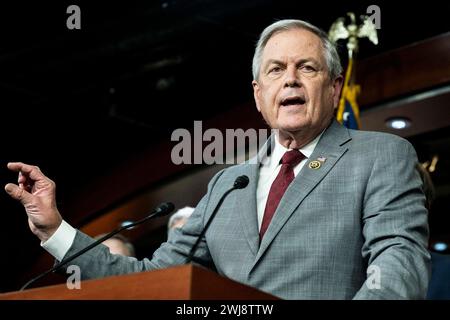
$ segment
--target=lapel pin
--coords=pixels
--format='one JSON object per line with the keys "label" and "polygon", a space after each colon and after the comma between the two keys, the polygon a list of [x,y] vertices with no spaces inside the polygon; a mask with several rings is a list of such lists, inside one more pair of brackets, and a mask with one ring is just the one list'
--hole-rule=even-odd
{"label": "lapel pin", "polygon": [[320,168],[321,164],[321,162],[316,160],[312,161],[309,164],[309,168],[311,169],[315,169],[315,170]]}
{"label": "lapel pin", "polygon": [[316,159],[321,162],[322,162],[322,163],[326,161],[327,158],[322,156]]}

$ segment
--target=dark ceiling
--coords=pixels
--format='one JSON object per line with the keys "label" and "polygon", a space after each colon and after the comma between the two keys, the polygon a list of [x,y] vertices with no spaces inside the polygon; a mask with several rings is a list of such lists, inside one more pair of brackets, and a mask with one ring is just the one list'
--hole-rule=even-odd
{"label": "dark ceiling", "polygon": [[[23,161],[39,165],[58,185],[59,201],[63,203],[79,188],[131,157],[138,157],[142,150],[149,150],[160,140],[169,139],[173,129],[180,127],[191,127],[194,120],[206,120],[238,105],[252,102],[250,65],[255,42],[262,29],[273,21],[283,18],[298,18],[307,20],[326,30],[337,17],[343,16],[349,11],[364,14],[368,5],[376,3],[381,7],[381,27],[378,47],[362,41],[360,58],[368,57],[449,31],[448,19],[450,2],[403,3],[368,1],[267,1],[168,0],[164,1],[104,1],[60,1],[46,4],[41,1],[0,4],[0,86],[1,108],[0,114],[1,136],[0,168],[2,184],[16,180],[5,168],[8,161]],[[14,232],[3,231],[2,240],[19,237],[28,244],[39,246],[27,229],[24,211],[1,192],[0,205],[4,221]],[[81,9],[81,30],[67,30],[66,25],[66,7],[77,3]],[[8,260],[25,261],[26,252],[10,252],[6,256]],[[0,289],[11,289],[11,283],[0,283]]]}
{"label": "dark ceiling", "polygon": [[[235,106],[252,100],[250,67],[254,44],[259,34],[265,26],[277,19],[286,18],[302,18],[327,30],[335,19],[350,10],[363,15],[371,2],[352,1],[326,2],[270,1],[170,1],[77,2],[81,9],[81,30],[68,30],[66,26],[66,7],[74,2],[60,1],[56,4],[36,2],[1,5],[0,29],[2,34],[0,46],[0,95],[2,99],[2,161],[21,160],[39,164],[54,178],[67,181],[66,168],[70,168],[71,184],[63,187],[66,192],[96,175],[98,162],[104,170],[160,138],[167,138],[174,128],[192,126],[193,120],[204,120]],[[380,45],[375,47],[362,40],[360,58],[370,56],[448,31],[449,3],[395,5],[391,2],[381,2],[381,16]]]}

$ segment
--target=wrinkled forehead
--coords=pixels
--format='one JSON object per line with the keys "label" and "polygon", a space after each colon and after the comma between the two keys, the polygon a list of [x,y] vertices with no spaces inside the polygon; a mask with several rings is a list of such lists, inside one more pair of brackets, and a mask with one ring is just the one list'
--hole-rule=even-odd
{"label": "wrinkled forehead", "polygon": [[283,60],[291,58],[303,59],[312,58],[320,62],[324,63],[325,61],[323,44],[321,40],[317,35],[310,31],[305,29],[291,29],[289,30],[283,30],[277,32],[271,36],[263,50],[262,59],[263,64],[270,59],[278,59]]}

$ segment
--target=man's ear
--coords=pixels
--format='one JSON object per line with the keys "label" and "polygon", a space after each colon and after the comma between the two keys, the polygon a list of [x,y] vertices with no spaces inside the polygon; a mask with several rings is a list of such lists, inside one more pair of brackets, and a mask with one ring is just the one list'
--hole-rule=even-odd
{"label": "man's ear", "polygon": [[342,89],[343,83],[344,80],[342,75],[340,75],[336,78],[335,78],[332,84],[332,94],[334,109],[336,109],[337,108],[339,103],[340,95]]}
{"label": "man's ear", "polygon": [[258,82],[255,80],[253,80],[252,83],[254,94],[254,98],[257,110],[260,112],[261,112],[260,103],[260,88]]}

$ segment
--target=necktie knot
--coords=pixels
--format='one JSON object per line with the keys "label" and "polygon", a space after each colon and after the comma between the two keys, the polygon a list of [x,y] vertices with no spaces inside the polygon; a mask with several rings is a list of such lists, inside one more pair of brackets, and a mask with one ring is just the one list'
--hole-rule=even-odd
{"label": "necktie knot", "polygon": [[295,149],[288,151],[283,155],[281,162],[284,166],[284,164],[294,167],[302,161],[305,157],[299,150]]}

